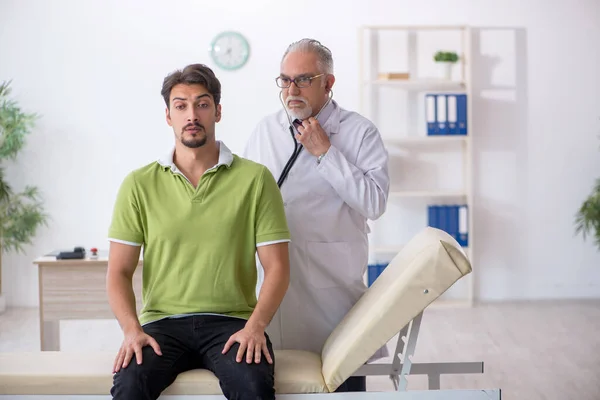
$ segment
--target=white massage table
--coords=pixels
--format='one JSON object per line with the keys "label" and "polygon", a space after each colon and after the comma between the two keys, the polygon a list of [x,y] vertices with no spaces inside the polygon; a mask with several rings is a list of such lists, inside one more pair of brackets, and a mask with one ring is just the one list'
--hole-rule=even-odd
{"label": "white massage table", "polygon": [[[453,363],[413,364],[410,359],[414,353],[423,310],[458,280],[471,272],[471,264],[457,242],[444,231],[428,227],[413,238],[394,258],[383,272],[331,334],[320,354],[302,351],[286,350],[276,351],[275,383],[277,399],[300,400],[333,400],[337,399],[360,400],[482,400],[501,400],[501,389],[478,390],[440,390],[439,375],[450,373],[483,373],[483,363]],[[29,400],[33,399],[50,400],[102,400],[111,398],[113,352],[104,353],[40,352],[26,353],[0,353],[0,399]],[[217,378],[209,371],[200,369],[181,373],[174,383],[162,393],[160,400],[224,400]],[[331,393],[351,375],[388,375],[394,383],[395,392]],[[391,364],[366,364],[372,355],[399,332],[399,338],[395,356]],[[407,377],[411,374],[426,374],[429,378],[429,390],[415,391],[407,390]]]}

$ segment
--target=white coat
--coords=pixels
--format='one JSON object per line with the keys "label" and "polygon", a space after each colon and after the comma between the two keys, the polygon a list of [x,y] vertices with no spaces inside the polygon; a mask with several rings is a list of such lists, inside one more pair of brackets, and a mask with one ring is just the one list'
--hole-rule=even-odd
{"label": "white coat", "polygon": [[[317,117],[330,139],[331,147],[320,163],[306,149],[302,150],[281,188],[287,219],[291,234],[290,253],[290,285],[283,301],[267,330],[275,349],[300,349],[320,353],[327,337],[367,289],[363,279],[368,263],[368,230],[367,219],[375,220],[383,214],[386,208],[389,190],[388,155],[378,129],[367,119],[357,113],[341,109],[335,101],[331,101]],[[294,140],[289,130],[290,123],[284,109],[260,120],[249,139],[243,156],[265,165],[277,181],[294,148]],[[259,288],[263,269],[259,263]]]}

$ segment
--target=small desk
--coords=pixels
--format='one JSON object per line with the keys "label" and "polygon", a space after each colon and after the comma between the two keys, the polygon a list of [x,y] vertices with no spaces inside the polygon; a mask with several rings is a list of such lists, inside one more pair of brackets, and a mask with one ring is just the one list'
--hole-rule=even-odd
{"label": "small desk", "polygon": [[[115,317],[109,305],[106,289],[106,278],[108,263],[108,257],[101,257],[97,259],[65,260],[57,260],[52,256],[44,256],[33,261],[38,266],[39,280],[39,306],[40,328],[40,342],[42,351],[60,351],[60,320],[114,319]],[[133,279],[133,283],[136,300],[136,307],[139,314],[142,303],[141,295],[142,279],[142,260],[139,260]]]}

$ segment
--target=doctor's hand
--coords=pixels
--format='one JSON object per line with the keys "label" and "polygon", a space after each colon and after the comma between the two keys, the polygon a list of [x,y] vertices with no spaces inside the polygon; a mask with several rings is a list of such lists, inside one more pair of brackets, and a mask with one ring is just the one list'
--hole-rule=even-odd
{"label": "doctor's hand", "polygon": [[232,335],[226,343],[221,354],[226,354],[235,343],[239,343],[239,347],[237,352],[236,359],[238,363],[243,361],[244,353],[246,354],[245,358],[248,365],[254,361],[257,364],[261,362],[262,353],[264,353],[266,359],[270,364],[274,363],[269,352],[266,341],[266,336],[264,330],[258,327],[254,327],[247,324],[243,329]]}
{"label": "doctor's hand", "polygon": [[314,116],[302,121],[302,126],[297,127],[300,134],[296,134],[296,138],[310,153],[316,157],[326,153],[331,145],[328,137],[318,121]]}

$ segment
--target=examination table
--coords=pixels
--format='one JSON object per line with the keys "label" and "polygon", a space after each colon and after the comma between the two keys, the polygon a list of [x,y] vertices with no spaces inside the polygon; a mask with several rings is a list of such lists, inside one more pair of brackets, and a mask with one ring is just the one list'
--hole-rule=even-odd
{"label": "examination table", "polygon": [[[483,373],[483,362],[413,364],[411,358],[414,352],[422,315],[426,308],[457,281],[472,271],[470,262],[456,240],[442,230],[427,227],[408,242],[329,336],[320,354],[302,351],[286,350],[275,351],[275,386],[278,399],[313,400],[358,399],[391,400],[466,400],[501,399],[500,388],[445,390],[440,388],[439,375],[450,373]],[[0,399],[28,400],[32,399],[51,400],[90,400],[111,399],[109,392],[112,385],[112,368],[115,352],[40,352],[0,353]],[[164,391],[160,398],[166,400],[209,400],[224,399],[217,378],[207,370],[194,370],[180,374],[174,383]],[[389,392],[331,393],[351,375],[388,375],[393,382],[394,390]],[[367,363],[373,354],[399,333],[398,343],[392,362],[387,364]],[[407,375],[426,374],[429,378],[429,390],[408,390]]]}

